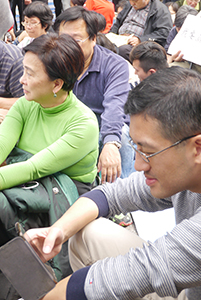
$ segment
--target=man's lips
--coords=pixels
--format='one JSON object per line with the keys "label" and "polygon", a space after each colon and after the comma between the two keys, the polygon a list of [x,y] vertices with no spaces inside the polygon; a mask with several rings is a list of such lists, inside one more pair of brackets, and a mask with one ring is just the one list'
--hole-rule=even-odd
{"label": "man's lips", "polygon": [[145,175],[146,179],[146,184],[149,186],[151,186],[155,184],[157,180],[156,178],[146,177]]}

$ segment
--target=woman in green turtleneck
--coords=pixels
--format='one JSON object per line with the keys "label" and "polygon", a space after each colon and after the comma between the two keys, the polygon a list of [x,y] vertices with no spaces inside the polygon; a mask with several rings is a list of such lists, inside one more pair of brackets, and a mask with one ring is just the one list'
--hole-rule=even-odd
{"label": "woman in green turtleneck", "polygon": [[25,95],[18,100],[12,107],[0,127],[0,164],[4,161],[17,143],[17,147],[34,155],[26,161],[12,164],[0,168],[0,190],[8,188],[61,171],[70,177],[79,186],[86,186],[86,191],[90,188],[95,178],[97,171],[96,166],[98,154],[98,126],[96,118],[92,111],[77,99],[75,95],[71,91],[76,80],[83,69],[84,63],[84,58],[81,49],[74,39],[67,35],[61,35],[51,34],[44,35],[36,39],[25,48],[24,67],[24,73],[21,79]]}

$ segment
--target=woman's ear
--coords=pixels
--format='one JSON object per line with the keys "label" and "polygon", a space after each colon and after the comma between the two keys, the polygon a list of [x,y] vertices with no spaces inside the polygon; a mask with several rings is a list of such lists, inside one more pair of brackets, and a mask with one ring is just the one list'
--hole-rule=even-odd
{"label": "woman's ear", "polygon": [[54,80],[54,84],[53,93],[57,94],[55,93],[57,93],[62,89],[64,82],[62,79],[59,78]]}

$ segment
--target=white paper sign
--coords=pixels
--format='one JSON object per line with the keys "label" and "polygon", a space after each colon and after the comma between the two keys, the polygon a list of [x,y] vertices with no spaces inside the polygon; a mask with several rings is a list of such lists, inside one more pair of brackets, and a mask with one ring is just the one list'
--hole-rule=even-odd
{"label": "white paper sign", "polygon": [[168,52],[168,54],[176,54],[180,49],[184,59],[185,60],[192,62],[196,64],[201,65],[201,21],[200,14],[196,15],[198,16],[188,15],[183,24],[179,32],[173,40],[169,47]]}

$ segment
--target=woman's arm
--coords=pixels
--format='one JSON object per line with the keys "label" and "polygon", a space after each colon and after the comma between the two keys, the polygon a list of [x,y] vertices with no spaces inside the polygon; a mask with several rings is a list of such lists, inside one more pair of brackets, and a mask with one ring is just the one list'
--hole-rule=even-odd
{"label": "woman's arm", "polygon": [[[76,114],[66,125],[65,123],[68,118],[68,114],[63,115],[64,120],[59,120],[63,117],[59,115],[55,122],[53,117],[48,116],[49,124],[40,117],[35,122],[34,128],[34,118],[32,119],[33,112],[23,116],[23,109],[17,109],[15,106],[5,119],[5,123],[2,129],[2,138],[0,135],[0,143],[4,139],[6,147],[5,155],[1,157],[3,162],[15,145],[21,133],[21,139],[19,143],[20,148],[27,151],[25,145],[31,149],[34,149],[32,153],[41,147],[43,148],[26,161],[15,163],[1,168],[0,173],[0,190],[4,189],[46,176],[57,172],[62,171],[72,178],[78,180],[85,182],[93,182],[96,171],[96,161],[98,153],[98,126],[96,118],[91,111],[86,111],[86,117],[84,113]],[[13,142],[9,141],[9,147],[7,146],[8,142],[8,134],[10,139],[10,135],[14,135],[15,131],[19,132],[11,139]],[[54,142],[51,143],[52,137],[57,130],[56,137],[53,138]],[[48,130],[51,123],[53,129]],[[76,110],[85,108],[75,107]],[[8,132],[8,127],[13,129]],[[20,142],[24,138],[24,144]],[[13,123],[16,128],[12,128]],[[64,122],[65,125],[60,129]],[[23,123],[25,124],[22,132]],[[47,128],[47,136],[46,133],[45,128]],[[57,120],[61,121],[60,125]],[[71,110],[69,115],[72,115]],[[43,140],[46,138],[47,142]]]}

